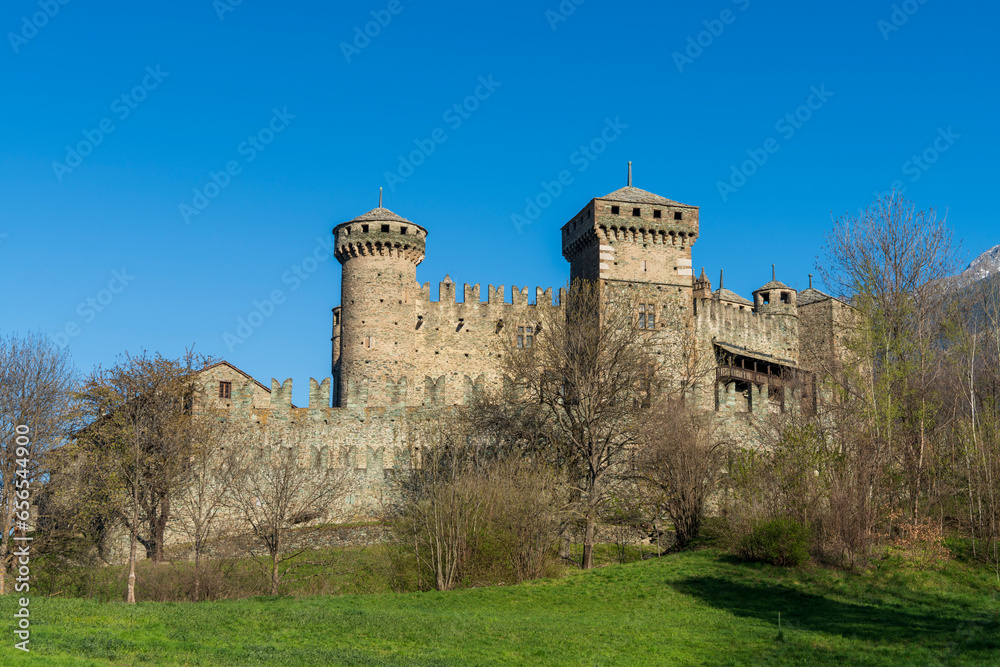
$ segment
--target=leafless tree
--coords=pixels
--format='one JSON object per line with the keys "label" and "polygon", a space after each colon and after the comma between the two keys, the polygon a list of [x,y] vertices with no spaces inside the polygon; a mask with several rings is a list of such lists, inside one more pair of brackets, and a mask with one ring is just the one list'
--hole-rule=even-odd
{"label": "leafless tree", "polygon": [[868,443],[866,457],[873,460],[889,459],[895,471],[906,479],[910,518],[917,522],[922,514],[920,502],[926,490],[928,469],[941,422],[935,419],[943,399],[936,391],[942,360],[940,349],[942,315],[948,292],[947,276],[955,269],[955,248],[944,220],[939,220],[934,211],[920,211],[897,191],[876,200],[865,213],[839,218],[827,239],[827,265],[820,267],[827,284],[856,308],[858,328],[846,343],[857,361],[840,390],[849,400],[848,410],[864,413],[867,433],[862,436]]}
{"label": "leafless tree", "polygon": [[649,399],[660,364],[654,352],[655,331],[637,327],[637,306],[634,295],[626,290],[578,279],[570,288],[565,313],[540,313],[531,345],[518,339],[519,333],[514,326],[503,329],[498,353],[502,371],[510,385],[504,400],[517,404],[542,406],[535,414],[541,432],[552,434],[553,444],[560,447],[568,470],[578,474],[574,482],[580,498],[576,509],[585,526],[582,568],[592,568],[595,530],[608,476],[629,449],[639,444],[641,413]]}
{"label": "leafless tree", "polygon": [[67,352],[58,349],[46,338],[39,334],[29,334],[23,337],[11,336],[0,338],[0,594],[5,593],[6,573],[10,565],[9,537],[15,526],[15,511],[22,512],[30,503],[33,490],[37,494],[40,482],[47,474],[47,454],[62,443],[69,431],[70,399],[75,375]]}
{"label": "leafless tree", "polygon": [[94,370],[77,395],[78,418],[86,424],[76,435],[70,454],[83,464],[84,474],[78,478],[86,485],[89,500],[80,510],[106,513],[108,520],[121,522],[130,535],[129,555],[128,602],[135,603],[135,566],[138,543],[144,546],[148,557],[157,562],[164,560],[164,537],[171,515],[171,503],[177,491],[187,483],[193,445],[189,410],[194,374],[210,362],[189,354],[181,361],[143,353],[140,357],[127,354],[112,368]]}
{"label": "leafless tree", "polygon": [[352,480],[348,470],[308,462],[300,455],[303,450],[301,439],[280,424],[260,427],[250,437],[251,448],[243,452],[231,447],[227,464],[231,469],[229,506],[253,540],[265,552],[271,595],[279,595],[282,584],[304,578],[291,576],[295,569],[307,561],[300,556],[313,549],[309,539],[326,522],[336,520],[342,511],[341,501],[352,491]]}
{"label": "leafless tree", "polygon": [[703,520],[707,501],[717,489],[724,469],[727,449],[718,438],[710,415],[696,413],[683,403],[675,400],[659,402],[651,412],[644,424],[645,434],[643,445],[636,453],[636,472],[651,498],[656,499],[658,508],[670,517],[675,527],[677,548],[684,548],[698,536]]}

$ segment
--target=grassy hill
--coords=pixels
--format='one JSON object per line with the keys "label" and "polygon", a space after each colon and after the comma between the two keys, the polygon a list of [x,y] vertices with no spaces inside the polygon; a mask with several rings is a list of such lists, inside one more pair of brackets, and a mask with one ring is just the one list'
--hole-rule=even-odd
{"label": "grassy hill", "polygon": [[[793,570],[735,563],[719,551],[706,550],[626,565],[617,565],[519,586],[394,595],[257,599],[207,603],[143,603],[134,607],[83,600],[32,599],[32,654],[14,650],[10,632],[0,651],[0,664],[91,665],[385,665],[560,664],[613,665],[654,664],[1000,664],[1000,588],[988,572],[953,562],[934,572],[887,566],[859,575],[817,568]],[[14,598],[0,600],[0,617],[13,619]]]}

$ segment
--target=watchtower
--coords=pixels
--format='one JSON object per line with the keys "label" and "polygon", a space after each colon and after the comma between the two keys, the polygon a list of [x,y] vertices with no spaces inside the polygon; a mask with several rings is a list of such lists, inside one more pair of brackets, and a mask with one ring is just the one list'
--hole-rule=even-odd
{"label": "watchtower", "polygon": [[334,228],[336,258],[342,263],[342,290],[341,307],[334,310],[333,367],[337,405],[348,405],[348,386],[359,386],[374,379],[398,375],[400,362],[405,360],[404,348],[400,346],[412,324],[411,319],[400,316],[413,304],[417,291],[416,268],[424,259],[427,230],[383,207],[379,207]]}

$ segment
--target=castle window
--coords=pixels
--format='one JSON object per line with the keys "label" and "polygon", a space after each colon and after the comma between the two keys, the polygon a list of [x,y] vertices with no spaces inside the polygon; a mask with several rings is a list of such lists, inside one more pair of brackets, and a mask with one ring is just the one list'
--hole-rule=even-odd
{"label": "castle window", "polygon": [[683,218],[683,213],[679,211],[678,211],[674,213],[674,219],[677,220],[682,220]]}
{"label": "castle window", "polygon": [[770,303],[770,296],[769,292],[766,292],[761,294],[763,304],[765,304],[765,305]]}
{"label": "castle window", "polygon": [[611,210],[612,214],[617,215],[621,214],[620,213],[620,207],[618,206],[612,206]]}
{"label": "castle window", "polygon": [[389,233],[390,231],[390,225],[386,224],[382,224],[384,225],[381,225],[381,231],[384,233]]}
{"label": "castle window", "polygon": [[517,343],[517,348],[532,348],[535,330],[533,326],[518,326]]}
{"label": "castle window", "polygon": [[785,304],[790,304],[791,300],[790,295],[790,293],[786,292],[782,292],[781,295],[781,302]]}
{"label": "castle window", "polygon": [[408,228],[406,226],[402,226],[400,229],[401,236],[402,235],[407,235]]}
{"label": "castle window", "polygon": [[226,399],[231,399],[231,382],[225,381],[220,381],[219,386],[219,398]]}
{"label": "castle window", "polygon": [[372,337],[366,337],[365,342],[365,347],[369,349],[373,348],[372,347]]}
{"label": "castle window", "polygon": [[633,217],[641,217],[641,208],[633,208],[633,212],[632,213]]}
{"label": "castle window", "polygon": [[369,225],[365,224],[363,224],[362,227],[362,232],[366,234],[369,233]]}
{"label": "castle window", "polygon": [[655,306],[652,304],[639,304],[638,309],[638,328],[643,329],[655,329]]}
{"label": "castle window", "polygon": [[653,213],[653,217],[657,219],[658,219],[662,218],[662,211],[660,210],[654,210]]}
{"label": "castle window", "polygon": [[644,259],[641,263],[642,269],[645,273],[648,270],[647,265],[647,261],[645,260]]}

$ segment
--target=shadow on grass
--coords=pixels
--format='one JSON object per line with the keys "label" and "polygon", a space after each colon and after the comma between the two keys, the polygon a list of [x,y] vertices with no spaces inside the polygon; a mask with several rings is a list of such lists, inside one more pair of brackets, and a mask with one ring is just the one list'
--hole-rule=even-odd
{"label": "shadow on grass", "polygon": [[993,618],[969,612],[965,615],[956,615],[953,607],[942,601],[939,613],[924,613],[904,609],[897,605],[880,605],[872,606],[839,601],[778,584],[740,582],[716,577],[690,577],[672,584],[676,591],[738,616],[754,618],[777,625],[779,611],[785,630],[803,630],[881,643],[916,644],[949,648],[964,653],[1000,655],[1000,628]]}

